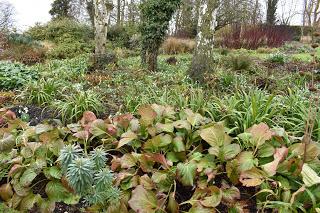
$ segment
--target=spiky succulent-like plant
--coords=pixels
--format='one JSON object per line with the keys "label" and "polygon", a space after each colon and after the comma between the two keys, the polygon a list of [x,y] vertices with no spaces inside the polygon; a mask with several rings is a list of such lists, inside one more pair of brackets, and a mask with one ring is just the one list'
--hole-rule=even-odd
{"label": "spiky succulent-like plant", "polygon": [[94,174],[93,169],[94,171],[94,165],[92,161],[90,159],[86,158],[76,158],[68,167],[66,176],[69,182],[72,187],[77,193],[81,195],[85,195],[92,187],[93,182],[94,178]]}
{"label": "spiky succulent-like plant", "polygon": [[119,199],[120,195],[120,191],[117,188],[113,187],[113,175],[109,169],[105,168],[101,170],[95,175],[94,181],[95,183],[93,193],[85,198],[89,204],[95,204],[100,203],[98,204],[103,204],[107,202],[111,202]]}
{"label": "spiky succulent-like plant", "polygon": [[106,155],[105,151],[101,148],[96,148],[96,149],[90,152],[90,157],[94,163],[95,164],[95,168],[98,172],[101,168],[102,170],[105,166],[106,160]]}
{"label": "spiky succulent-like plant", "polygon": [[74,145],[68,145],[63,149],[61,150],[60,155],[58,160],[60,161],[63,169],[63,173],[65,173],[70,185],[75,191],[78,194],[84,197],[86,201],[90,204],[101,204],[103,207],[106,204],[119,200],[120,194],[120,190],[113,186],[113,175],[110,170],[106,166],[106,152],[101,148],[97,148],[90,152],[89,156],[83,153],[83,149],[81,147]]}
{"label": "spiky succulent-like plant", "polygon": [[79,158],[83,155],[83,151],[79,145],[75,145],[73,144],[71,145],[67,145],[60,151],[60,155],[58,159],[61,163],[61,165],[63,172],[66,172],[68,168],[68,167],[75,159]]}

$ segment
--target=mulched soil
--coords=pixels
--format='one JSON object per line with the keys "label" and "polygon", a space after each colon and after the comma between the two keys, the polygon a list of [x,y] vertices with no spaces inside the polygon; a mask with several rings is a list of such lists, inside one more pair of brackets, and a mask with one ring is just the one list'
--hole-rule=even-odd
{"label": "mulched soil", "polygon": [[43,108],[33,105],[23,105],[19,106],[15,106],[9,109],[12,111],[18,116],[16,117],[21,117],[23,111],[24,113],[26,107],[28,110],[28,114],[30,119],[29,121],[31,126],[34,126],[42,122],[43,121],[57,118],[59,117],[55,115],[54,111],[47,108]]}

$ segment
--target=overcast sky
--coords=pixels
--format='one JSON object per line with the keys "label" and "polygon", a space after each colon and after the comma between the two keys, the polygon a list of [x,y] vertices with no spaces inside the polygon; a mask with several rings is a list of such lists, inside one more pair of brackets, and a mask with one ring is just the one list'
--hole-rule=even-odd
{"label": "overcast sky", "polygon": [[[13,4],[16,10],[16,24],[19,30],[24,30],[38,22],[44,23],[50,20],[50,16],[49,12],[51,4],[54,0],[6,0]],[[278,8],[278,14],[284,13],[288,13],[290,8],[295,8],[295,15],[292,20],[292,24],[296,25],[301,24],[301,10],[302,0],[279,0],[283,2]],[[263,5],[264,5],[265,0],[260,0]],[[292,7],[292,2],[298,6]]]}
{"label": "overcast sky", "polygon": [[23,30],[33,25],[37,22],[45,23],[51,19],[49,12],[53,0],[6,0],[9,2],[15,7],[16,13],[16,24],[18,28]]}

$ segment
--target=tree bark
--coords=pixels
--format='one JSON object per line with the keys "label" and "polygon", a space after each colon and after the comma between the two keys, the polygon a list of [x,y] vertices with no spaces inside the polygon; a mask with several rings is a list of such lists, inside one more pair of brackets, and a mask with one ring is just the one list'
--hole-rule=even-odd
{"label": "tree bark", "polygon": [[198,31],[196,41],[196,46],[194,56],[206,54],[207,55],[211,55],[214,45],[214,34],[216,25],[216,20],[218,5],[218,1],[216,0],[202,0],[200,6],[199,16],[198,23]]}
{"label": "tree bark", "polygon": [[198,29],[196,41],[196,45],[190,70],[189,69],[189,74],[191,78],[197,81],[202,81],[204,77],[203,75],[209,70],[211,66],[210,62],[213,54],[214,42],[214,35],[215,29],[217,25],[217,21],[216,21],[219,2],[218,0],[201,0],[199,11]]}
{"label": "tree bark", "polygon": [[94,17],[95,37],[95,55],[99,57],[100,56],[105,54],[106,52],[107,39],[108,27],[108,23],[110,16],[112,8],[112,4],[107,1],[103,0],[94,0]]}

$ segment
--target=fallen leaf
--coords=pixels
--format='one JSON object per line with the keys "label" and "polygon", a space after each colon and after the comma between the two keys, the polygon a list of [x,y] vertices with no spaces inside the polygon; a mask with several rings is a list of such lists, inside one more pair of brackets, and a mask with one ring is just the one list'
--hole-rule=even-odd
{"label": "fallen leaf", "polygon": [[143,213],[155,213],[158,207],[157,203],[157,199],[156,194],[149,190],[148,191],[140,185],[138,185],[132,192],[132,194],[131,199],[128,201],[130,208],[136,212]]}
{"label": "fallen leaf", "polygon": [[261,185],[262,181],[263,182],[265,178],[264,172],[256,168],[252,168],[252,169],[245,171],[241,172],[240,177],[240,179],[239,179],[242,184],[247,187],[253,187]]}

